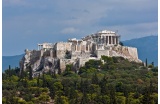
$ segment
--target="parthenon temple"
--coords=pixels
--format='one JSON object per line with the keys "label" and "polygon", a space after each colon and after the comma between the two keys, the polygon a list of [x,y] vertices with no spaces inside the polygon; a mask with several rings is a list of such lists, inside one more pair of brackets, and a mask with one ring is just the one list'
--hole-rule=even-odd
{"label": "parthenon temple", "polygon": [[85,40],[84,41],[88,40],[92,40],[94,42],[98,44],[110,45],[114,45],[119,44],[119,40],[120,36],[116,34],[116,32],[105,30],[101,30],[103,31],[100,31],[94,34],[89,35],[81,39]]}

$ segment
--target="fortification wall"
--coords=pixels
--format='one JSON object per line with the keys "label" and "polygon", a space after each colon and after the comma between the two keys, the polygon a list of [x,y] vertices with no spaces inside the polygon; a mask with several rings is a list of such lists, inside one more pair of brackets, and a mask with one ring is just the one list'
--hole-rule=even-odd
{"label": "fortification wall", "polygon": [[135,59],[139,59],[138,58],[137,48],[129,47],[128,46],[128,51],[131,56]]}
{"label": "fortification wall", "polygon": [[79,58],[78,61],[78,66],[79,68],[85,65],[86,62],[89,61],[89,58],[84,58],[86,59],[82,58]]}
{"label": "fortification wall", "polygon": [[66,50],[57,50],[56,52],[57,58],[61,58],[59,59],[64,58],[65,58],[66,52]]}
{"label": "fortification wall", "polygon": [[66,50],[71,51],[71,47],[72,43],[68,42],[60,42],[56,44],[56,50]]}
{"label": "fortification wall", "polygon": [[76,61],[72,59],[60,59],[60,66],[59,64],[61,71],[61,72],[65,71],[67,63],[68,64],[72,64]]}
{"label": "fortification wall", "polygon": [[96,50],[95,52],[97,56],[97,58],[101,58],[102,54],[103,55],[111,57],[115,56],[116,58],[118,56],[123,57],[130,60],[131,61],[141,62],[142,61],[138,59],[138,57],[137,48],[133,47],[122,46],[118,45],[119,46],[111,46],[107,48],[109,49],[101,50]]}
{"label": "fortification wall", "polygon": [[109,50],[96,50],[96,52],[97,58],[101,58],[102,55],[109,56],[111,56],[109,54]]}
{"label": "fortification wall", "polygon": [[58,58],[64,58],[66,54],[66,51],[71,51],[72,48],[71,47],[72,44],[69,42],[60,42],[56,44],[56,54]]}
{"label": "fortification wall", "polygon": [[138,59],[138,57],[137,48],[133,47],[121,46],[113,46],[115,47],[111,47],[109,53],[110,51],[109,56],[113,57],[111,56],[120,56],[125,58],[131,61],[140,62],[142,61]]}
{"label": "fortification wall", "polygon": [[90,57],[90,52],[72,52],[72,54],[71,58],[73,59],[80,58],[80,57],[85,59]]}

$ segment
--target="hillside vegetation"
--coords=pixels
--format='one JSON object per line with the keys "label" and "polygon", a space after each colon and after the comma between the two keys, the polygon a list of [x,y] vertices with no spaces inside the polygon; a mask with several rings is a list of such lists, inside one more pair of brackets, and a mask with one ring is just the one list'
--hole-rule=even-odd
{"label": "hillside vegetation", "polygon": [[86,65],[80,68],[78,72],[72,69],[72,65],[67,65],[65,71],[61,73],[57,74],[54,72],[42,73],[44,74],[37,76],[39,77],[32,78],[32,71],[29,66],[28,71],[24,72],[18,68],[12,69],[10,67],[3,73],[2,86],[2,100],[3,104],[48,104],[46,103],[55,104],[158,104],[158,67],[154,67],[153,64],[146,63],[147,66],[143,66],[143,64],[139,63],[131,62],[121,57],[112,57],[102,56],[102,60],[90,60],[84,64]]}

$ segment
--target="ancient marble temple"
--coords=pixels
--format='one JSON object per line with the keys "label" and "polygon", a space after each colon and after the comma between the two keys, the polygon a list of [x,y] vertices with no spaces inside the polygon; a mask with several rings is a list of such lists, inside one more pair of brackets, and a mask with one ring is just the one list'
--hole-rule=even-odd
{"label": "ancient marble temple", "polygon": [[85,41],[90,40],[98,44],[111,45],[115,45],[119,44],[119,38],[120,36],[116,34],[116,32],[105,30],[101,30],[103,31],[100,31],[94,34],[89,35],[81,39]]}

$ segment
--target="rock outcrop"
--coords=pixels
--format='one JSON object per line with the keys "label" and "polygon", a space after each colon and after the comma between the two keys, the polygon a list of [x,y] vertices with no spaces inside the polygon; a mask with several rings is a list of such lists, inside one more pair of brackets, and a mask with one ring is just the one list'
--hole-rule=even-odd
{"label": "rock outcrop", "polygon": [[50,71],[55,73],[62,72],[65,70],[67,64],[72,64],[73,68],[73,70],[78,71],[79,68],[85,65],[85,61],[86,62],[91,59],[98,60],[100,59],[102,55],[104,55],[110,57],[114,57],[112,56],[119,57],[123,57],[129,60],[129,61],[133,61],[141,63],[142,61],[138,59],[138,55],[137,48],[133,47],[120,46],[119,41],[118,35],[115,34],[115,32],[106,31],[102,31],[102,32],[95,33],[94,35],[87,36],[81,40],[73,39],[69,39],[68,42],[59,42],[52,44],[53,43],[48,43],[38,44],[38,49],[40,50],[25,50],[25,54],[21,61],[20,62],[20,66],[21,70],[27,70],[27,66],[30,65],[32,69],[33,73],[33,76],[35,76],[39,73],[46,72]]}

